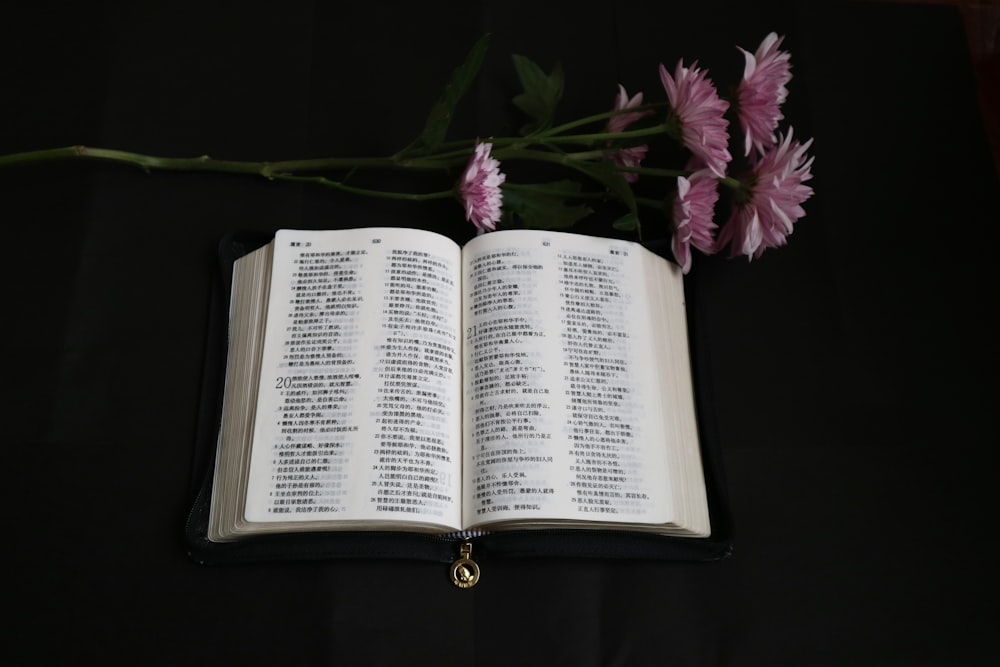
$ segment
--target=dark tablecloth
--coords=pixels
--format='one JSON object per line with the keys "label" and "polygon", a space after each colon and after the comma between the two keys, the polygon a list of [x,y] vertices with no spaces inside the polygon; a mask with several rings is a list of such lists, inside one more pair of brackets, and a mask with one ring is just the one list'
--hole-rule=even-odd
{"label": "dark tablecloth", "polygon": [[493,41],[479,81],[453,121],[456,137],[510,131],[515,82],[509,54],[523,54],[547,68],[559,61],[566,72],[565,118],[607,109],[619,83],[663,100],[656,66],[696,60],[720,80],[743,72],[738,45],[752,50],[770,30],[785,35],[794,75],[784,113],[799,138],[814,137],[814,195],[787,246],[754,260],[696,256],[692,275],[706,324],[697,334],[712,353],[709,371],[735,526],[733,555],[712,563],[500,558],[483,564],[483,582],[468,592],[451,587],[441,564],[416,560],[351,560],[214,567],[195,564],[184,551],[183,528],[193,489],[192,469],[215,252],[219,238],[233,229],[322,228],[381,222],[444,229],[460,240],[471,233],[455,203],[391,205],[242,176],[141,171],[114,164],[70,162],[0,170],[4,300],[3,498],[6,509],[6,664],[230,665],[981,665],[997,659],[996,560],[988,546],[994,529],[998,397],[996,353],[998,182],[985,137],[960,16],[954,7],[855,3],[616,3],[592,8],[571,3],[200,3],[34,3],[6,9],[0,42],[0,154],[81,143],[159,155],[258,160],[390,154],[418,133],[426,111],[476,38],[489,31]]}

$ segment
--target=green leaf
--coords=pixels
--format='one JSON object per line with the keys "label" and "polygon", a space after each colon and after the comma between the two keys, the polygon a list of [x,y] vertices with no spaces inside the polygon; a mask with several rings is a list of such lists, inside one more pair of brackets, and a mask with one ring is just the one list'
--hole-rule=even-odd
{"label": "green leaf", "polygon": [[521,134],[526,135],[551,126],[554,120],[555,112],[564,90],[564,77],[561,65],[556,63],[551,74],[546,75],[540,67],[528,58],[514,53],[512,60],[523,91],[512,99],[512,103],[533,120],[521,127]]}
{"label": "green leaf", "polygon": [[634,231],[639,227],[639,217],[634,213],[628,213],[612,223],[613,228],[620,231],[625,231],[629,232]]}
{"label": "green leaf", "polygon": [[631,186],[622,174],[610,160],[592,161],[588,160],[576,159],[569,155],[565,155],[545,150],[523,149],[515,149],[511,148],[496,152],[496,157],[501,160],[500,153],[504,153],[502,159],[530,160],[555,164],[564,168],[574,170],[585,175],[590,179],[604,186],[607,190],[633,213],[637,212],[637,205]]}
{"label": "green leaf", "polygon": [[428,116],[422,134],[417,142],[432,150],[443,143],[457,104],[471,86],[477,76],[489,45],[490,35],[486,34],[477,41],[468,54],[464,63],[454,70],[451,78],[442,95],[432,108]]}
{"label": "green leaf", "polygon": [[564,229],[572,226],[593,212],[591,208],[582,204],[569,204],[567,201],[580,194],[581,185],[573,181],[563,180],[545,184],[521,185],[515,187],[504,187],[503,210],[508,219],[519,218],[522,227],[537,229]]}
{"label": "green leaf", "polygon": [[568,161],[565,165],[583,173],[603,185],[627,207],[631,215],[635,215],[638,220],[637,206],[632,188],[621,173],[615,169],[612,163],[606,161],[598,162]]}

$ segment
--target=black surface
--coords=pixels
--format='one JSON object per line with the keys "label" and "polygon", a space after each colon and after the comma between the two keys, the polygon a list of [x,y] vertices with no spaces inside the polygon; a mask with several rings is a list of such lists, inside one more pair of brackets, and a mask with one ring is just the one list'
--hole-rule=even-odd
{"label": "black surface", "polygon": [[232,229],[318,228],[372,223],[427,226],[469,236],[456,204],[387,205],[237,176],[142,172],[122,166],[70,163],[0,171],[5,257],[0,263],[5,297],[4,503],[7,509],[6,655],[8,664],[239,665],[401,664],[434,665],[986,665],[996,661],[997,589],[992,539],[997,442],[996,340],[998,184],[983,131],[960,18],[954,7],[852,3],[620,3],[585,11],[572,3],[182,3],[40,3],[6,8],[0,40],[0,153],[80,143],[162,155],[265,159],[390,153],[410,141],[452,70],[482,32],[494,35],[482,77],[455,120],[456,136],[504,132],[511,121],[512,51],[549,67],[557,58],[566,69],[565,117],[606,109],[619,83],[662,100],[656,64],[697,59],[720,81],[742,70],[737,44],[752,49],[770,29],[785,35],[795,74],[784,113],[800,137],[815,137],[814,195],[788,246],[751,262],[696,256],[694,268],[736,531],[733,556],[712,564],[514,558],[483,561],[482,583],[467,592],[453,588],[441,563],[416,561],[345,561],[216,567],[197,566],[184,552],[183,527],[194,484],[191,472],[217,244]]}

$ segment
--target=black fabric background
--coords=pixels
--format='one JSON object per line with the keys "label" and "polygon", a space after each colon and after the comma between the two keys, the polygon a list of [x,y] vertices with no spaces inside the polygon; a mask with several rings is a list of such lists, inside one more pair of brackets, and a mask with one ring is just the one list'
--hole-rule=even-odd
{"label": "black fabric background", "polygon": [[68,163],[0,170],[4,372],[3,431],[7,634],[0,656],[6,664],[211,665],[984,665],[996,660],[995,494],[997,427],[996,351],[998,179],[988,152],[960,19],[954,7],[792,2],[659,4],[624,2],[586,10],[575,3],[198,3],[35,3],[7,9],[0,30],[0,153],[85,143],[153,154],[254,160],[392,153],[419,132],[426,111],[476,38],[489,31],[494,38],[481,78],[455,119],[455,136],[502,133],[513,124],[511,52],[566,69],[565,118],[606,110],[619,84],[663,100],[655,66],[697,59],[720,82],[743,71],[737,44],[752,50],[769,30],[784,34],[795,72],[784,113],[800,137],[815,137],[814,195],[788,246],[752,262],[695,256],[698,299],[736,530],[733,556],[710,564],[521,558],[484,561],[482,583],[467,592],[452,587],[440,562],[351,560],[219,567],[198,566],[184,553],[183,528],[195,481],[191,475],[212,275],[219,239],[234,229],[318,228],[383,223],[444,229],[460,240],[470,235],[455,203],[390,205],[238,176],[143,172],[118,165]]}

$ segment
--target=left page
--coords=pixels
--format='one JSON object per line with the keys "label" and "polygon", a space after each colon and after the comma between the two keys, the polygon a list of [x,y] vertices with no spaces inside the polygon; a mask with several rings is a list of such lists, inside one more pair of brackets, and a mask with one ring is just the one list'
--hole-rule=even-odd
{"label": "left page", "polygon": [[257,532],[390,528],[434,531],[454,529],[461,523],[460,248],[447,237],[423,231],[398,228],[367,228],[331,231],[278,231],[274,241],[274,255],[244,516],[237,529]]}

